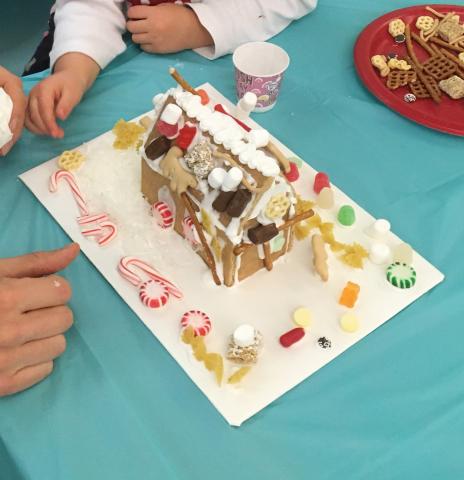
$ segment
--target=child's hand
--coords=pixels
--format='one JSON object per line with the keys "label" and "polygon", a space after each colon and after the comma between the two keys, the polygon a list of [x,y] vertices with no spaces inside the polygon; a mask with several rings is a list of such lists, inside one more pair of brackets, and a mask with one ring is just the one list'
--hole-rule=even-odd
{"label": "child's hand", "polygon": [[0,156],[3,156],[7,154],[14,144],[20,137],[24,124],[27,101],[23,92],[21,80],[17,77],[5,69],[0,66],[0,85],[11,98],[13,103],[13,109],[9,126],[13,134],[13,137],[11,141],[0,149]]}
{"label": "child's hand", "polygon": [[86,91],[94,81],[99,71],[99,67],[91,58],[79,53],[71,53],[65,55],[58,60],[55,66],[55,72],[37,85],[30,91],[26,121],[27,128],[34,133],[42,135],[47,135],[61,139],[64,135],[64,131],[57,123],[56,119],[65,120],[80,101]]}
{"label": "child's hand", "polygon": [[162,4],[158,6],[132,6],[128,11],[127,29],[132,35],[133,42],[139,44],[143,50],[149,53],[167,53],[213,45],[213,40],[208,31],[203,27],[195,13],[190,8],[175,4]]}

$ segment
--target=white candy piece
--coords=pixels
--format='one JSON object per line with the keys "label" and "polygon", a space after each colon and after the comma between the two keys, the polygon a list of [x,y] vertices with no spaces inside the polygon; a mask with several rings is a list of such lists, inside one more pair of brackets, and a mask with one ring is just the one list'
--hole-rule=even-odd
{"label": "white candy piece", "polygon": [[366,230],[366,234],[372,238],[376,240],[383,240],[390,231],[391,225],[389,221],[384,219],[378,219]]}
{"label": "white candy piece", "polygon": [[402,243],[398,245],[393,249],[393,262],[397,262],[404,263],[408,265],[411,265],[413,261],[413,249],[408,243]]}
{"label": "white candy piece", "polygon": [[328,187],[323,187],[325,188],[322,188],[316,200],[316,202],[319,207],[323,209],[329,209],[333,208],[334,204],[334,198],[333,191],[332,189]]}
{"label": "white candy piece", "polygon": [[251,131],[247,133],[247,138],[249,142],[254,144],[257,148],[261,148],[267,146],[270,140],[270,135],[268,131],[264,129],[252,129]]}
{"label": "white candy piece", "polygon": [[9,123],[10,121],[13,108],[13,104],[11,99],[9,95],[5,92],[3,88],[0,88],[0,148],[1,148],[12,140],[13,135],[9,127]]}
{"label": "white candy piece", "polygon": [[227,173],[223,181],[222,186],[222,190],[225,192],[232,191],[236,190],[236,189],[241,182],[243,178],[243,173],[241,169],[237,167],[232,167]]}
{"label": "white candy piece", "polygon": [[171,103],[173,104],[168,104],[163,111],[160,117],[160,119],[170,125],[174,125],[178,123],[179,120],[182,115],[182,110],[178,105]]}
{"label": "white candy piece", "polygon": [[387,245],[379,243],[374,243],[371,247],[369,257],[370,261],[376,265],[381,265],[385,264],[390,261],[391,254],[391,250]]}
{"label": "white candy piece", "polygon": [[226,170],[222,168],[215,168],[209,173],[208,178],[208,182],[210,186],[214,189],[219,189],[222,185],[227,174]]}
{"label": "white candy piece", "polygon": [[254,343],[255,335],[255,330],[253,326],[247,324],[243,324],[236,329],[233,334],[233,339],[235,344],[240,347],[246,347]]}
{"label": "white candy piece", "polygon": [[235,115],[237,119],[242,121],[248,118],[251,111],[256,107],[257,101],[257,96],[251,92],[247,92],[239,101],[237,105]]}

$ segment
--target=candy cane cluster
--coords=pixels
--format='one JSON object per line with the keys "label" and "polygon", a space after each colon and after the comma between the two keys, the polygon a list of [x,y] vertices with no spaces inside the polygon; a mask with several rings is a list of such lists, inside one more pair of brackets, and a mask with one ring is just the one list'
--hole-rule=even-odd
{"label": "candy cane cluster", "polygon": [[[118,267],[119,273],[128,281],[135,286],[139,288],[139,296],[142,303],[149,308],[159,308],[165,305],[171,296],[180,299],[183,295],[179,288],[166,278],[161,275],[155,268],[139,259],[135,257],[123,257],[120,261]],[[139,270],[149,278],[145,281],[137,272],[134,268]]]}
{"label": "candy cane cluster", "polygon": [[50,177],[49,190],[53,193],[58,192],[58,186],[60,181],[66,182],[70,188],[81,215],[77,219],[78,223],[82,228],[82,235],[88,237],[96,237],[97,241],[100,246],[104,246],[108,244],[117,236],[118,230],[116,225],[110,221],[108,215],[104,213],[91,215],[86,202],[78,186],[75,178],[73,174],[66,170],[58,170]]}

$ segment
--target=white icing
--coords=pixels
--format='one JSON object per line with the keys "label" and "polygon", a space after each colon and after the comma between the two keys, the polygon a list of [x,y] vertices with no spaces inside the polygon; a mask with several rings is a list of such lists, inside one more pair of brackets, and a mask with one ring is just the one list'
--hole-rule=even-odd
{"label": "white icing", "polygon": [[263,129],[252,129],[251,131],[247,133],[247,137],[248,141],[256,146],[256,148],[261,148],[267,146],[270,140],[270,135],[268,131]]}

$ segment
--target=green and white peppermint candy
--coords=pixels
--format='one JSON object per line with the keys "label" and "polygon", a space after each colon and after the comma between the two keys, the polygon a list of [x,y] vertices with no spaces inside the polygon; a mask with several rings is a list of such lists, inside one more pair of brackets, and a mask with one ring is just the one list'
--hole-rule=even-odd
{"label": "green and white peppermint candy", "polygon": [[386,274],[387,279],[390,284],[401,289],[406,289],[410,288],[414,286],[416,282],[416,272],[414,268],[404,263],[396,262],[390,265],[387,269]]}

